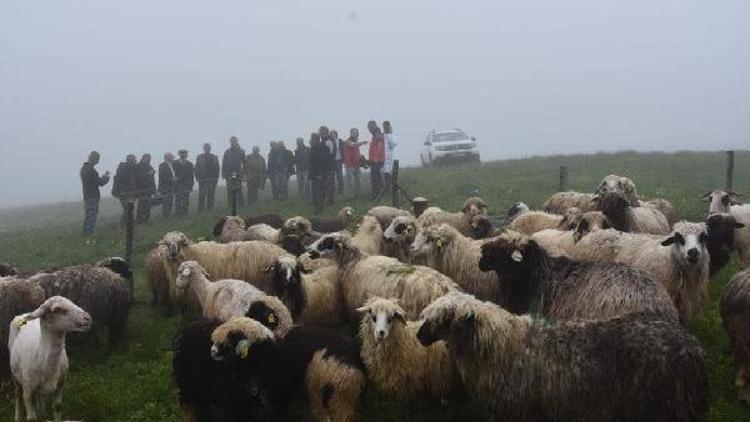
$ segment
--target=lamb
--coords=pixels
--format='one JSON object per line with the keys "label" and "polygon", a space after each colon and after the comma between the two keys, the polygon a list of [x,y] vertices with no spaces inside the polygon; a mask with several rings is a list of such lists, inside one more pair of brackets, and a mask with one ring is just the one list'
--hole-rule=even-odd
{"label": "lamb", "polygon": [[27,421],[38,420],[45,415],[47,401],[52,397],[53,420],[61,420],[62,394],[68,371],[68,360],[65,345],[66,334],[70,332],[84,332],[90,329],[93,320],[89,314],[69,300],[60,296],[52,296],[46,300],[33,312],[20,315],[13,319],[10,325],[10,337],[8,343],[10,354],[10,365],[15,391],[15,421],[21,422],[21,400],[22,398]]}
{"label": "lamb", "polygon": [[406,263],[417,263],[418,261],[414,259],[409,252],[410,246],[413,242],[419,230],[416,218],[409,216],[397,216],[392,221],[383,234],[384,246],[383,255],[397,258],[400,261]]}
{"label": "lamb", "polygon": [[[198,262],[208,272],[210,280],[229,279],[237,279],[250,283],[267,293],[271,291],[272,276],[264,271],[279,257],[287,255],[287,252],[278,246],[267,242],[257,241],[236,242],[225,244],[213,242],[204,242],[194,243],[184,234],[180,232],[168,232],[159,242],[162,252],[162,264],[169,279],[169,294],[172,301],[176,304],[175,285],[175,279],[178,265],[183,261],[192,260]],[[188,307],[192,308],[197,304],[193,303]]]}
{"label": "lamb", "polygon": [[222,216],[215,225],[212,232],[213,237],[220,243],[226,243],[238,241],[255,240],[251,238],[251,234],[247,232],[244,220],[242,218],[235,216]]}
{"label": "lamb", "polygon": [[549,197],[542,205],[542,210],[546,212],[563,215],[571,208],[576,208],[583,213],[594,210],[593,207],[592,200],[595,196],[594,194],[574,192],[575,191],[569,191],[567,192],[558,192]]}
{"label": "lamb", "polygon": [[[264,303],[272,312],[271,316],[263,315],[262,322],[272,325],[274,333],[279,336],[283,336],[293,324],[291,315],[288,309],[275,298],[270,297],[252,285],[240,280],[228,279],[209,281],[207,271],[195,261],[185,261],[179,265],[176,281],[176,288],[179,296],[184,295],[189,288],[196,297],[200,304],[204,318],[221,322],[225,322],[234,317],[248,315],[254,303]],[[261,312],[256,306],[254,312]]]}
{"label": "lamb", "polygon": [[305,270],[301,262],[289,255],[278,259],[268,270],[273,273],[273,286],[272,293],[279,298],[289,310],[295,322],[304,325],[324,326],[335,327],[344,323],[343,294],[338,278],[338,268],[334,266],[324,267],[312,272]]}
{"label": "lamb", "polygon": [[461,378],[474,399],[493,413],[497,420],[539,421],[643,421],[660,422],[704,420],[709,406],[709,389],[706,366],[706,357],[697,340],[678,324],[642,313],[630,314],[602,321],[577,321],[553,323],[547,320],[535,320],[528,316],[516,316],[491,303],[480,301],[467,294],[451,293],[436,300],[422,312],[423,323],[416,336],[424,346],[442,340],[446,342]]}
{"label": "lamb", "polygon": [[42,288],[21,278],[15,277],[2,277],[0,280],[0,382],[9,376],[9,351],[7,347],[9,336],[9,330],[10,324],[14,317],[23,313],[30,312],[38,308],[45,301],[45,294]]}
{"label": "lamb", "polygon": [[335,218],[317,217],[311,217],[310,219],[312,230],[323,233],[335,232],[345,230],[351,230],[355,227],[357,220],[355,212],[353,208],[349,206],[347,206],[338,211]]}
{"label": "lamb", "polygon": [[736,229],[734,237],[734,247],[738,252],[740,260],[740,268],[750,268],[750,204],[740,204],[735,198],[740,195],[732,192],[714,191],[707,194],[711,202],[709,213],[729,213],[737,220],[735,221],[742,224],[746,227]]}
{"label": "lamb", "polygon": [[281,228],[285,221],[285,220],[281,215],[277,214],[264,214],[260,215],[254,216],[249,216],[244,218],[244,223],[245,227],[250,227],[254,225],[261,224],[265,224],[277,229]]}
{"label": "lamb", "polygon": [[413,217],[410,212],[393,207],[387,206],[375,206],[368,211],[367,214],[369,216],[375,217],[380,224],[383,231],[386,231],[388,227],[392,224],[393,220],[398,217]]}
{"label": "lamb", "polygon": [[706,245],[710,258],[709,276],[712,276],[719,272],[729,262],[734,242],[735,231],[746,226],[742,223],[738,223],[732,214],[725,213],[715,213],[709,215],[706,221],[708,232],[708,237]]}
{"label": "lamb", "polygon": [[677,311],[663,286],[657,283],[646,273],[623,264],[604,262],[573,261],[565,257],[552,257],[534,239],[522,234],[509,231],[499,237],[485,243],[481,247],[479,266],[480,270],[496,273],[498,279],[507,285],[507,310],[517,314],[535,314],[554,320],[591,319],[607,319],[629,313],[641,312],[650,313],[671,321],[678,321]]}
{"label": "lamb", "polygon": [[745,270],[736,274],[724,288],[720,302],[720,311],[724,327],[730,340],[732,354],[739,370],[736,379],[735,384],[738,389],[738,396],[741,401],[750,404],[750,270]]}
{"label": "lamb", "polygon": [[625,232],[644,233],[660,235],[667,234],[671,231],[671,226],[665,216],[658,210],[648,206],[638,207],[632,207],[623,196],[618,193],[612,192],[608,192],[593,199],[597,206],[612,223],[617,230]]}
{"label": "lamb", "polygon": [[407,319],[416,319],[422,309],[436,298],[460,288],[451,279],[435,270],[426,267],[403,264],[394,258],[381,256],[368,256],[352,245],[350,236],[339,233],[332,233],[322,237],[309,247],[312,256],[334,257],[337,263],[340,282],[342,286],[346,311],[350,322],[358,321],[356,310],[372,297],[377,296],[397,299],[406,312]]}
{"label": "lamb", "polygon": [[453,396],[459,389],[460,384],[456,369],[444,342],[437,342],[425,348],[419,342],[416,335],[421,324],[415,322],[407,322],[404,310],[393,300],[374,297],[357,310],[363,315],[360,323],[359,336],[362,345],[360,354],[366,368],[368,377],[378,390],[402,400],[412,400],[427,395],[439,400],[444,401]]}
{"label": "lamb", "polygon": [[505,303],[506,295],[503,288],[503,284],[495,273],[489,273],[481,271],[478,265],[481,255],[481,248],[485,240],[474,240],[461,235],[454,227],[444,224],[427,227],[422,232],[418,233],[411,247],[411,255],[417,257],[425,257],[428,266],[435,269],[449,277],[459,285],[463,291],[473,295],[479,299],[501,304]]}
{"label": "lamb", "polygon": [[111,258],[96,265],[81,265],[62,268],[52,272],[42,272],[29,277],[28,282],[38,285],[44,290],[46,297],[62,296],[75,303],[91,315],[94,321],[91,332],[96,335],[102,332],[107,332],[109,345],[113,346],[122,340],[132,302],[132,284],[119,273],[113,271],[104,265],[111,265],[112,260],[116,261],[120,258]]}
{"label": "lamb", "polygon": [[227,369],[238,376],[247,391],[254,391],[272,418],[287,406],[297,388],[305,386],[311,414],[316,421],[352,421],[356,419],[358,404],[365,387],[364,367],[360,359],[357,345],[354,340],[334,331],[312,327],[294,327],[284,338],[278,338],[257,322],[248,318],[235,318],[217,328],[212,335],[211,356],[225,364]]}
{"label": "lamb", "polygon": [[641,206],[635,185],[632,180],[626,177],[612,174],[610,174],[601,181],[595,193],[596,196],[601,196],[609,192],[613,192],[621,194],[627,201],[630,206],[637,207]]}
{"label": "lamb", "polygon": [[650,274],[654,280],[662,284],[669,294],[679,313],[681,321],[688,322],[701,312],[707,303],[710,258],[706,245],[708,238],[706,223],[691,223],[683,221],[675,224],[672,233],[667,236],[661,236],[632,233],[623,233],[612,229],[596,231],[586,236],[577,243],[572,258],[580,260],[609,261],[626,264]]}
{"label": "lamb", "polygon": [[458,213],[449,213],[436,207],[428,208],[417,220],[419,225],[424,228],[434,225],[445,223],[453,226],[457,229],[465,236],[472,236],[473,232],[472,223],[474,217],[478,215],[486,215],[488,207],[486,203],[480,198],[476,197],[471,197],[465,201],[462,211]]}

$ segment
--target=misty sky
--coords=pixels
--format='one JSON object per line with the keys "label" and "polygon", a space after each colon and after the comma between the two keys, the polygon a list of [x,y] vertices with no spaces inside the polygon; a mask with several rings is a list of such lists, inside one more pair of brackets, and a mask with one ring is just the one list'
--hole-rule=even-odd
{"label": "misty sky", "polygon": [[193,159],[203,142],[211,141],[220,155],[230,135],[237,135],[245,148],[280,138],[288,143],[325,123],[343,133],[353,126],[364,129],[367,119],[391,120],[400,138],[399,159],[416,164],[423,135],[431,129],[459,126],[479,139],[485,159],[553,153],[626,149],[661,150],[749,148],[750,135],[750,0],[507,0],[457,1],[423,0],[128,1],[0,0],[0,206],[80,199],[79,167],[90,149],[102,151],[101,170],[113,170],[126,153],[151,152],[159,162],[163,151],[187,147]]}

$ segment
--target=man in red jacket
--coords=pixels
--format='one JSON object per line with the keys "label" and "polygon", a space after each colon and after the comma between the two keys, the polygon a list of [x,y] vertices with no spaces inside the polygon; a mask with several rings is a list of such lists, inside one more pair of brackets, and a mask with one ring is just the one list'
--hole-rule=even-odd
{"label": "man in red jacket", "polygon": [[360,151],[361,146],[368,143],[365,141],[359,141],[359,132],[357,128],[352,128],[350,131],[350,135],[344,144],[343,157],[346,170],[346,180],[348,195],[350,199],[359,197],[360,193],[360,168],[362,157]]}
{"label": "man in red jacket", "polygon": [[369,160],[372,191],[372,199],[375,200],[383,188],[384,181],[383,180],[382,170],[385,159],[385,144],[382,132],[375,121],[373,120],[368,122],[368,129],[372,136],[369,147]]}

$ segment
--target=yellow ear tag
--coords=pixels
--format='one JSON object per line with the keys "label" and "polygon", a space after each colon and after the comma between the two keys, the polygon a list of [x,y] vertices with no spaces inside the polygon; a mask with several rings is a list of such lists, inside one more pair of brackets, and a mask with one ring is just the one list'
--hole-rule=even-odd
{"label": "yellow ear tag", "polygon": [[28,322],[26,318],[22,317],[20,318],[18,318],[17,322],[16,320],[16,324],[18,327],[22,327],[23,326]]}
{"label": "yellow ear tag", "polygon": [[248,357],[249,353],[249,347],[248,347],[241,349],[240,355],[241,359],[245,359]]}
{"label": "yellow ear tag", "polygon": [[276,319],[274,315],[272,314],[271,313],[268,317],[268,322],[271,323],[275,323],[276,321]]}
{"label": "yellow ear tag", "polygon": [[443,244],[443,241],[440,239],[439,238],[436,242],[436,244],[438,248],[442,248]]}

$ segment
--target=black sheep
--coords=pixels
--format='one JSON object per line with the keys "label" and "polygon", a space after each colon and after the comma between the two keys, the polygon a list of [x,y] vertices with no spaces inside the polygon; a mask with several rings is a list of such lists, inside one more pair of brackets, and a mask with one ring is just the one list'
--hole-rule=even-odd
{"label": "black sheep", "polygon": [[708,230],[708,238],[706,243],[706,247],[710,256],[710,265],[709,274],[712,276],[718,272],[728,263],[733,247],[735,229],[746,227],[743,223],[738,223],[732,214],[725,213],[711,214],[707,219],[706,223]]}
{"label": "black sheep", "polygon": [[280,229],[284,224],[285,220],[281,215],[273,213],[275,214],[265,214],[254,216],[249,216],[244,218],[245,227],[248,227],[259,224],[266,224],[276,229]]}

